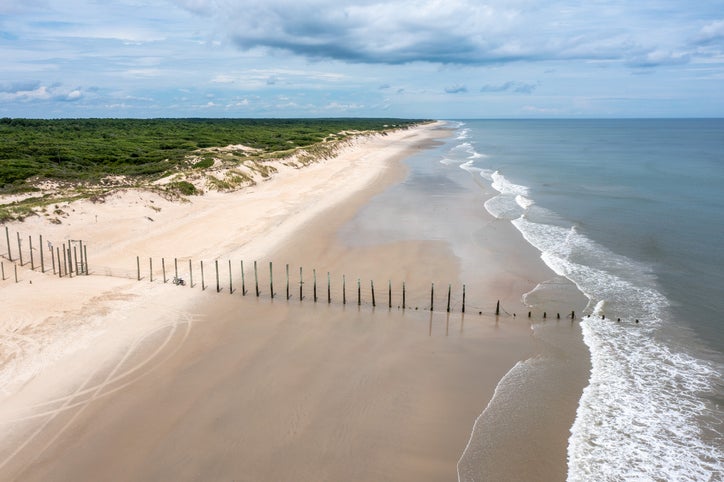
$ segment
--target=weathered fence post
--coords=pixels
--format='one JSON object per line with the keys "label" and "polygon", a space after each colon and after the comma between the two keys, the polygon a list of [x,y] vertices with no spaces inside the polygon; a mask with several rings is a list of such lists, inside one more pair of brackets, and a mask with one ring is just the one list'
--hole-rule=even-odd
{"label": "weathered fence post", "polygon": [[219,272],[218,267],[218,259],[216,259],[215,261],[215,265],[216,283],[216,291],[217,293],[220,292]]}
{"label": "weathered fence post", "polygon": [[203,264],[203,260],[201,260],[200,263],[201,276],[202,284],[202,291],[206,290],[205,289],[205,282]]}
{"label": "weathered fence post", "polygon": [[149,260],[149,270],[150,282],[153,282],[153,272],[152,257],[150,257]]}
{"label": "weathered fence post", "polygon": [[260,295],[258,280],[257,261],[255,259],[254,264],[254,273],[255,285],[255,289],[256,297],[257,297],[261,296]]}
{"label": "weathered fence post", "polygon": [[192,261],[193,260],[189,259],[189,284],[190,288],[193,288],[193,276]]}
{"label": "weathered fence post", "polygon": [[[62,271],[60,263],[60,248],[58,247],[56,247],[57,258],[58,262],[58,274],[62,279]],[[140,267],[139,269],[139,281],[140,279]]]}
{"label": "weathered fence post", "polygon": [[45,272],[44,265],[44,254],[43,256],[44,250],[43,243],[43,239],[42,235],[39,235],[39,249],[41,261],[41,272],[43,273]]}
{"label": "weathered fence post", "polygon": [[290,290],[289,271],[289,264],[286,264],[285,268],[286,274],[286,300],[290,300]]}
{"label": "weathered fence post", "polygon": [[233,283],[232,266],[232,262],[229,258],[228,262],[229,280],[229,293],[233,295]]}
{"label": "weathered fence post", "polygon": [[65,273],[68,277],[69,273],[68,266],[67,254],[65,246],[65,244],[63,244],[63,264],[65,271]]}
{"label": "weathered fence post", "polygon": [[300,274],[299,289],[299,300],[301,301],[303,298],[303,278],[302,273],[303,271],[301,265],[299,269]]}
{"label": "weathered fence post", "polygon": [[392,307],[392,293],[391,280],[388,280],[388,308],[391,309]]}
{"label": "weathered fence post", "polygon": [[346,305],[346,278],[344,274],[342,276],[342,282],[343,300],[343,305]]}
{"label": "weathered fence post", "polygon": [[270,294],[272,300],[274,297],[273,277],[273,265],[271,260],[269,263],[270,283]]}
{"label": "weathered fence post", "polygon": [[4,266],[4,262],[0,262],[0,270],[2,277],[2,281],[6,280],[5,279],[5,273]]}
{"label": "weathered fence post", "polygon": [[451,286],[449,283],[447,298],[447,310],[446,308],[447,313],[450,313],[451,294]]}
{"label": "weathered fence post", "polygon": [[83,245],[83,255],[85,262],[84,266],[85,270],[85,274],[88,275],[89,273],[89,267],[87,253],[87,244]]}
{"label": "weathered fence post", "polygon": [[432,283],[431,286],[431,292],[430,303],[431,301],[430,311],[433,311],[434,299],[434,283]]}
{"label": "weathered fence post", "polygon": [[361,306],[361,281],[358,277],[357,284],[357,295],[358,293],[357,301],[358,301],[357,305],[360,306]]}
{"label": "weathered fence post", "polygon": [[313,269],[313,300],[315,304],[317,301],[317,284],[316,273],[316,269]]}
{"label": "weathered fence post", "polygon": [[406,284],[403,280],[402,287],[402,307],[404,311],[406,307]]}
{"label": "weathered fence post", "polygon": [[572,311],[571,314],[571,319],[574,320],[575,318],[575,311]]}
{"label": "weathered fence post", "polygon": [[34,270],[34,260],[33,251],[32,240],[32,236],[28,236],[29,241],[30,259],[31,266],[31,270]]}
{"label": "weathered fence post", "polygon": [[13,260],[11,252],[10,238],[9,235],[9,229],[6,225],[5,227],[6,235],[7,246],[8,254],[8,260],[12,262]]}
{"label": "weathered fence post", "polygon": [[462,313],[465,313],[465,307],[466,293],[466,289],[465,284],[463,284],[462,289]]}
{"label": "weathered fence post", "polygon": [[73,264],[72,257],[72,252],[70,247],[70,243],[69,242],[67,249],[68,256],[67,261],[68,267],[68,271],[71,277],[74,272],[74,270],[72,264]]}
{"label": "weathered fence post", "polygon": [[327,290],[328,300],[328,304],[331,304],[331,279],[329,271],[327,274]]}
{"label": "weathered fence post", "polygon": [[240,265],[242,284],[242,295],[244,296],[246,295],[245,280],[245,276],[243,264],[243,260],[240,261]]}
{"label": "weathered fence post", "polygon": [[15,283],[18,283],[18,281],[17,266],[18,265],[14,264],[14,273]]}
{"label": "weathered fence post", "polygon": [[500,312],[500,301],[498,300],[496,304],[496,308],[495,315],[498,316],[499,316]]}
{"label": "weathered fence post", "polygon": [[174,274],[176,279],[178,279],[178,262],[177,258],[174,258]]}
{"label": "weathered fence post", "polygon": [[52,245],[50,248],[52,265],[53,273],[54,276],[56,273],[55,253],[56,252],[52,249]]}
{"label": "weathered fence post", "polygon": [[[79,274],[78,265],[77,247],[75,245],[73,248],[73,254],[74,258],[75,268],[76,275]],[[81,270],[80,272],[82,272],[82,267]]]}
{"label": "weathered fence post", "polygon": [[16,232],[19,255],[19,260],[21,268],[23,265],[22,249],[21,244],[21,240],[20,233],[18,232]]}
{"label": "weathered fence post", "polygon": [[165,262],[165,258],[162,257],[162,269],[163,279],[163,283],[166,284],[167,280],[166,275]]}
{"label": "weathered fence post", "polygon": [[375,292],[374,287],[374,283],[372,279],[371,282],[371,292],[372,304],[373,308],[376,307]]}

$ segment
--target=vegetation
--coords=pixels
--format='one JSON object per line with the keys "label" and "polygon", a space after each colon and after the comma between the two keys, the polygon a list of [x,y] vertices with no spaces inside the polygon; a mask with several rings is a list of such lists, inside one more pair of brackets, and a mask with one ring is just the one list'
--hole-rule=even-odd
{"label": "vegetation", "polygon": [[[394,128],[406,128],[421,121],[390,119],[65,119],[49,120],[0,118],[0,195],[17,195],[21,200],[8,204],[0,204],[0,222],[32,215],[34,210],[52,202],[60,194],[50,195],[43,182],[50,181],[64,190],[60,195],[81,197],[103,196],[113,189],[134,187],[155,188],[175,197],[200,194],[206,186],[214,189],[229,190],[255,183],[254,177],[266,178],[276,170],[267,161],[295,157],[293,165],[300,166],[335,153],[340,143],[354,135],[367,132],[381,132]],[[157,181],[172,175],[171,181]],[[222,177],[206,174],[207,169]]]}
{"label": "vegetation", "polygon": [[[240,144],[268,153],[317,144],[332,135],[352,131],[381,131],[392,126],[408,126],[415,122],[395,119],[320,119],[298,120],[264,119],[72,119],[45,120],[3,118],[0,124],[0,194],[23,189],[26,180],[35,177],[49,179],[97,182],[108,175],[141,176],[160,176],[185,162],[188,155],[200,149]],[[213,164],[213,159],[206,158],[198,168],[208,167]]]}

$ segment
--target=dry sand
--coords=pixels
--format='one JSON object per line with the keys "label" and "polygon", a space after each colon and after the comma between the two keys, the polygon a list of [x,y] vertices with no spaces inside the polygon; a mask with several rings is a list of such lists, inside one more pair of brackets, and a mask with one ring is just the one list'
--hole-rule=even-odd
{"label": "dry sand", "polygon": [[[88,245],[92,276],[63,279],[22,269],[22,283],[1,282],[0,303],[5,314],[1,325],[2,363],[0,479],[32,480],[456,480],[456,465],[466,446],[473,423],[493,395],[497,382],[520,360],[526,359],[540,349],[526,320],[473,313],[445,315],[444,292],[437,294],[435,314],[413,308],[429,306],[429,281],[454,284],[459,308],[460,262],[443,242],[409,241],[350,249],[335,234],[376,193],[405,175],[399,161],[445,133],[436,124],[363,141],[336,158],[303,169],[281,172],[268,182],[237,193],[210,194],[187,204],[172,204],[149,194],[128,191],[102,203],[78,202],[66,209],[72,213],[60,227],[32,219],[13,227],[25,236],[43,234],[47,240],[83,239]],[[548,274],[529,249],[525,266],[537,266],[523,278],[516,269],[507,270],[492,250],[488,270],[472,283],[471,292],[498,286],[496,294],[510,310],[523,311],[519,298]],[[188,280],[188,259],[207,260],[207,290],[163,284],[158,260],[165,255],[170,277],[173,256],[179,259],[182,276]],[[552,480],[565,473],[566,420],[557,424],[555,462],[538,480]],[[241,296],[238,276],[234,274],[236,291],[229,297],[227,259],[247,261],[247,296]],[[296,282],[299,266],[305,266],[304,302],[298,300],[299,281],[292,284],[293,300],[285,300],[283,267],[288,262]],[[362,307],[356,306],[356,278],[377,282],[378,308],[371,308],[369,287],[365,281]],[[254,297],[249,269],[249,260],[261,261],[261,298]],[[222,259],[222,293],[215,293],[212,260]],[[313,303],[310,270],[319,266],[319,303]],[[268,260],[275,260],[275,300],[269,298]],[[516,243],[507,227],[491,237],[494,244]],[[407,280],[409,310],[398,309],[402,280]],[[387,309],[387,280],[395,280],[393,310]],[[332,272],[332,305],[326,303],[326,271]],[[341,305],[341,273],[346,273],[348,305]],[[148,282],[149,256],[156,258],[155,283]],[[143,281],[136,281],[136,255],[143,256]]]}

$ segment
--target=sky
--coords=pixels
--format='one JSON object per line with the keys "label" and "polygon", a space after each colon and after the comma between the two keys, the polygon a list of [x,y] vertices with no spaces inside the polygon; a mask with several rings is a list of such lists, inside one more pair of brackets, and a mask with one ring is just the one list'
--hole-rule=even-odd
{"label": "sky", "polygon": [[388,117],[448,119],[495,118],[724,117],[724,0],[545,0],[148,0],[0,0],[0,117],[52,118],[75,117]]}

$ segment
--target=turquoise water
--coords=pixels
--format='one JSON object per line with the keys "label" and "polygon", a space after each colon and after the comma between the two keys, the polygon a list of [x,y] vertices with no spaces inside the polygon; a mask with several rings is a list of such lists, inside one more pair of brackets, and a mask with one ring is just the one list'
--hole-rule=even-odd
{"label": "turquoise water", "polygon": [[462,168],[488,182],[499,193],[481,206],[497,218],[510,220],[555,272],[572,280],[590,301],[581,324],[593,365],[589,384],[581,398],[568,449],[570,480],[721,480],[724,456],[722,429],[724,394],[724,319],[724,119],[705,120],[586,120],[504,121],[484,120],[451,122],[457,133],[442,151],[442,164]]}

